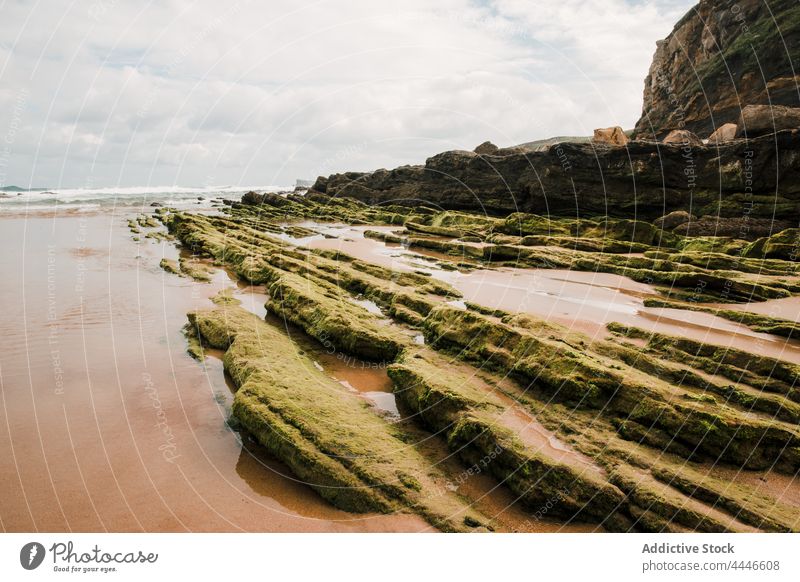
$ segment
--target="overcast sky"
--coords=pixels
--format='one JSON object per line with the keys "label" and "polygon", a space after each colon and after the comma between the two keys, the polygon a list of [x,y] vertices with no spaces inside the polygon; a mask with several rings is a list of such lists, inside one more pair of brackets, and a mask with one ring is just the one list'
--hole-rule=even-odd
{"label": "overcast sky", "polygon": [[0,184],[49,187],[161,185],[203,186],[293,184],[295,179],[348,170],[366,170],[422,162],[429,155],[449,149],[471,149],[487,138],[502,147],[557,135],[587,135],[596,127],[615,125],[631,128],[640,115],[643,83],[658,39],[665,37],[693,0],[405,0],[401,3],[376,0],[280,0],[212,2],[103,0],[66,2],[0,0]]}

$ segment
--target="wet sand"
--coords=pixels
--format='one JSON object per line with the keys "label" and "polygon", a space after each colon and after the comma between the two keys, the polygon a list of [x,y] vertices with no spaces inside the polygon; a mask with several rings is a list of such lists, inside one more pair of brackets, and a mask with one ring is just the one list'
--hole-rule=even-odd
{"label": "wet sand", "polygon": [[[231,396],[220,362],[211,356],[202,365],[189,357],[181,330],[190,309],[211,306],[207,298],[231,283],[226,276],[204,285],[166,273],[157,266],[162,256],[175,259],[179,254],[172,243],[133,242],[125,225],[128,216],[101,214],[0,219],[0,240],[5,251],[0,257],[0,300],[4,308],[0,324],[0,425],[0,524],[5,531],[423,531],[431,529],[420,517],[405,515],[355,515],[335,509],[250,442],[242,443],[226,423]],[[263,311],[263,296],[245,300],[245,306]]]}

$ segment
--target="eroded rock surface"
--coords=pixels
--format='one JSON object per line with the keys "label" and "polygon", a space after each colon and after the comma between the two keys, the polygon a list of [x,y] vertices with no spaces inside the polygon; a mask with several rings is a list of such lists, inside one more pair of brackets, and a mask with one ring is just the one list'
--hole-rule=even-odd
{"label": "eroded rock surface", "polygon": [[[394,424],[368,407],[358,396],[320,371],[283,326],[265,322],[220,297],[217,307],[189,315],[200,342],[225,351],[224,364],[238,387],[233,412],[243,427],[330,502],[352,511],[412,511],[442,530],[467,531],[494,527],[491,519],[472,506],[480,500],[453,493],[460,473],[442,468],[421,443],[443,441],[468,473],[477,471],[508,488],[522,510],[534,515],[546,506],[549,518],[589,522],[611,531],[796,531],[800,526],[800,510],[794,496],[781,493],[800,468],[800,402],[797,365],[784,360],[620,324],[609,324],[607,337],[593,338],[529,314],[511,313],[468,302],[457,305],[458,291],[422,272],[392,270],[334,250],[304,249],[300,243],[320,231],[308,219],[373,226],[372,239],[435,251],[439,268],[468,271],[508,265],[618,272],[656,284],[649,304],[686,312],[708,312],[757,329],[792,337],[797,323],[714,306],[719,297],[787,297],[800,291],[791,249],[798,245],[796,229],[751,242],[730,237],[682,237],[641,221],[563,219],[518,213],[503,219],[423,207],[371,207],[357,201],[311,196],[250,196],[247,204],[232,203],[221,217],[169,212],[160,217],[186,248],[226,266],[247,282],[267,286],[267,310],[335,352],[376,359],[386,368],[405,419]],[[381,316],[357,304],[365,298],[375,303]],[[633,245],[636,256],[620,252],[619,245]],[[196,341],[189,346],[203,357]]]}
{"label": "eroded rock surface", "polygon": [[522,150],[501,155],[480,155],[465,151],[446,152],[430,157],[422,166],[408,166],[366,173],[352,172],[321,177],[314,183],[313,190],[331,197],[350,197],[374,205],[412,205],[427,204],[450,209],[466,209],[493,214],[507,214],[519,211],[547,215],[590,217],[596,215],[653,220],[674,210],[692,209],[692,214],[741,217],[745,211],[753,217],[800,220],[800,132],[783,131],[774,135],[710,145],[666,144],[647,141],[633,141],[622,147],[585,143],[557,143],[539,151]]}
{"label": "eroded rock surface", "polygon": [[677,23],[669,36],[659,42],[645,84],[642,116],[636,125],[636,137],[658,140],[674,129],[687,129],[701,136],[706,136],[725,123],[736,123],[744,106],[769,104],[800,107],[794,48],[800,44],[800,6],[793,0],[778,0],[767,3],[760,0],[704,0],[695,6]]}

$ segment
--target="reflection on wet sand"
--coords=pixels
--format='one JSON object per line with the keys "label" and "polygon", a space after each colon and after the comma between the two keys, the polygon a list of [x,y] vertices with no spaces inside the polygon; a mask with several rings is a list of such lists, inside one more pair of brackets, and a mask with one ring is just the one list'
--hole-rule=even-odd
{"label": "reflection on wet sand", "polygon": [[[178,259],[174,244],[148,240],[135,244],[125,226],[128,216],[107,214],[53,218],[1,219],[0,239],[7,252],[0,255],[0,299],[5,315],[0,321],[0,381],[4,427],[0,432],[0,514],[5,531],[425,531],[430,526],[415,515],[356,515],[335,509],[273,461],[253,453],[227,425],[231,394],[219,361],[209,357],[203,367],[187,355],[182,329],[187,311],[212,306],[208,298],[232,284],[227,275],[204,285],[163,272],[158,265],[162,257]],[[242,304],[263,315],[265,295],[240,289]]]}

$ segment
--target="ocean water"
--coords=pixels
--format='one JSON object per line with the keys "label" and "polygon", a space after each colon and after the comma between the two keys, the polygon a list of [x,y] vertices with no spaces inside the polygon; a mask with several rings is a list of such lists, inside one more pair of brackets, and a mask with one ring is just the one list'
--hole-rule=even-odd
{"label": "ocean water", "polygon": [[243,194],[252,190],[264,192],[292,191],[294,186],[238,186],[190,187],[168,186],[117,187],[40,190],[19,192],[0,189],[0,211],[23,212],[50,211],[57,209],[63,209],[72,212],[90,212],[105,208],[128,207],[145,207],[155,202],[178,208],[211,208],[220,198],[240,199]]}

